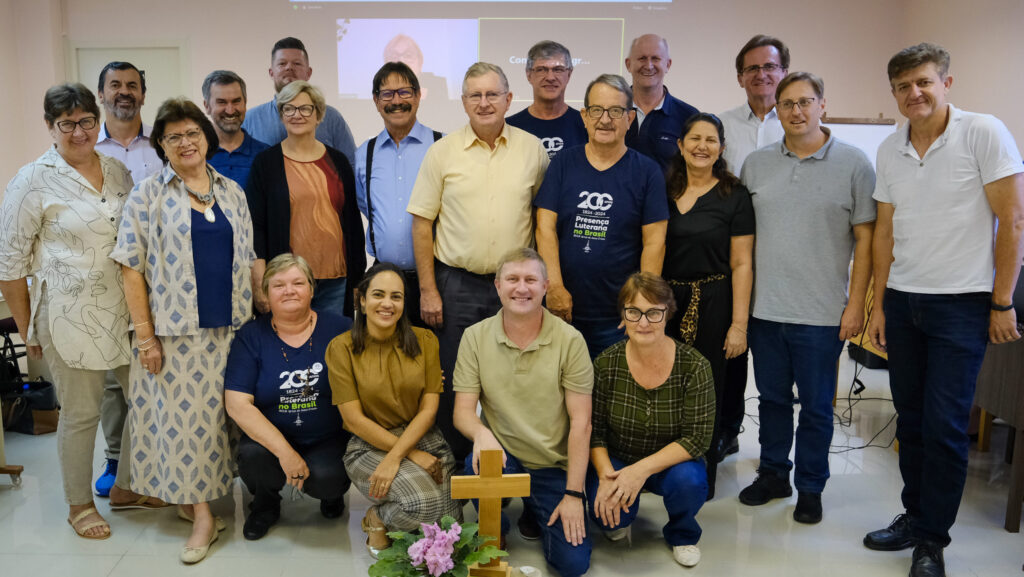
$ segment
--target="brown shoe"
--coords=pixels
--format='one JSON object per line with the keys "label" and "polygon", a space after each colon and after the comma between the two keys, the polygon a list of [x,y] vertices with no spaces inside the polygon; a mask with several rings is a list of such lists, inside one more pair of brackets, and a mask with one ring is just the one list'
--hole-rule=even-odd
{"label": "brown shoe", "polygon": [[366,548],[373,558],[377,560],[379,552],[391,546],[391,540],[386,534],[388,529],[376,513],[376,506],[372,506],[368,510],[361,523],[363,531],[367,534]]}

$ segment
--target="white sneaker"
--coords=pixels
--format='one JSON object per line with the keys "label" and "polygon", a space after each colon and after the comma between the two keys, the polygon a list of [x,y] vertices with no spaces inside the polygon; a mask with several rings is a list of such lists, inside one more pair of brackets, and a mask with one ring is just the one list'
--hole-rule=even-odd
{"label": "white sneaker", "polygon": [[631,546],[631,525],[626,527],[622,527],[615,529],[603,531],[604,537],[611,542],[618,542],[626,539]]}
{"label": "white sneaker", "polygon": [[676,561],[685,567],[695,567],[699,562],[701,557],[701,553],[699,549],[696,545],[673,546],[673,556]]}

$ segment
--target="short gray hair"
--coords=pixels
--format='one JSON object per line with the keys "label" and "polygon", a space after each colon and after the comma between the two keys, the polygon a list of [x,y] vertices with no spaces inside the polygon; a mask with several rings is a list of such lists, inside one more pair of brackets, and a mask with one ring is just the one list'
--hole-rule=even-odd
{"label": "short gray hair", "polygon": [[241,89],[243,101],[247,101],[246,83],[237,73],[227,70],[215,70],[206,76],[202,85],[202,92],[204,101],[208,102],[210,98],[210,93],[212,85],[228,85],[238,83]]}
{"label": "short gray hair", "polygon": [[310,286],[311,295],[313,291],[315,282],[311,268],[307,261],[301,256],[290,253],[282,253],[270,260],[266,267],[262,281],[261,287],[264,294],[268,292],[270,281],[275,276],[296,267],[303,273]]}
{"label": "short gray hair", "polygon": [[295,80],[284,86],[277,95],[277,100],[276,105],[279,117],[283,117],[283,107],[299,96],[302,92],[308,94],[316,111],[316,117],[318,122],[322,120],[325,114],[326,108],[326,103],[323,94],[319,89],[305,81],[299,80]]}
{"label": "short gray hair", "polygon": [[498,75],[504,91],[509,92],[509,84],[506,76],[502,69],[497,65],[485,62],[476,62],[467,69],[462,86],[462,92],[465,96],[468,89],[468,80],[472,78],[480,77],[492,72]]}
{"label": "short gray hair", "polygon": [[599,84],[604,84],[618,91],[626,96],[627,102],[626,108],[629,110],[633,109],[633,92],[628,82],[620,75],[606,73],[599,76],[588,84],[585,94],[584,107],[589,107],[590,103],[589,96],[594,85]]}
{"label": "short gray hair", "polygon": [[548,279],[548,273],[546,264],[543,259],[535,249],[527,247],[511,250],[501,257],[496,268],[496,277],[500,280],[503,267],[507,264],[512,263],[528,261],[535,261],[539,263],[544,281]]}
{"label": "short gray hair", "polygon": [[544,40],[537,43],[529,50],[526,63],[526,71],[530,72],[536,60],[549,59],[560,57],[564,59],[565,65],[569,70],[573,69],[572,59],[569,50],[563,45],[557,42],[549,40]]}

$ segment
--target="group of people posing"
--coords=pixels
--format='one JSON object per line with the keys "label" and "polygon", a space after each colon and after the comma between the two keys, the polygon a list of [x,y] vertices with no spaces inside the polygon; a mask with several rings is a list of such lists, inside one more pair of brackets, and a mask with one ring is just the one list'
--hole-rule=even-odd
{"label": "group of people posing", "polygon": [[[279,519],[286,484],[319,500],[324,517],[340,518],[350,483],[372,503],[361,523],[372,555],[389,545],[387,530],[415,530],[448,514],[461,520],[464,503],[450,499],[450,476],[478,472],[480,450],[502,449],[505,472],[529,472],[532,488],[516,526],[524,539],[542,539],[545,558],[560,575],[574,577],[587,572],[595,527],[613,542],[627,538],[644,490],[662,496],[669,520],[662,531],[676,561],[688,568],[700,562],[698,511],[715,493],[716,464],[738,449],[750,346],[759,401],[761,455],[757,478],[738,495],[747,507],[798,494],[792,517],[800,523],[819,523],[828,472],[837,363],[845,340],[865,332],[888,355],[904,484],[902,515],[863,539],[871,550],[914,549],[911,575],[944,575],[943,558],[966,478],[968,416],[985,345],[1019,339],[1011,298],[1024,251],[1024,168],[1015,142],[1000,120],[949,105],[949,53],[925,43],[898,52],[887,65],[892,94],[907,122],[879,148],[876,170],[862,151],[833,137],[821,121],[826,109],[824,81],[810,72],[790,72],[790,52],[778,38],[755,35],[736,56],[736,74],[747,101],[717,117],[671,96],[663,83],[672,63],[665,39],[646,34],[632,41],[625,64],[633,80],[606,73],[589,82],[581,111],[564,102],[573,61],[567,48],[549,40],[531,47],[525,66],[534,102],[506,119],[512,98],[503,69],[481,61],[467,69],[461,93],[468,124],[446,136],[416,121],[422,87],[408,63],[387,61],[373,77],[373,98],[385,129],[357,148],[345,121],[312,84],[308,54],[298,38],[281,39],[270,54],[276,97],[246,113],[246,82],[232,71],[216,70],[202,84],[205,111],[184,97],[162,102],[152,128],[141,122],[146,75],[128,62],[112,62],[99,74],[99,102],[83,84],[54,85],[44,96],[44,118],[55,145],[11,180],[0,208],[0,286],[32,355],[45,357],[61,401],[58,448],[71,527],[85,539],[107,539],[112,529],[93,504],[92,457],[97,427],[103,423],[108,461],[94,488],[116,509],[178,507],[178,516],[193,525],[180,559],[201,561],[225,526],[208,504],[230,493],[236,473],[253,495],[242,534],[259,540]],[[868,320],[864,300],[873,275],[875,302]],[[801,407],[794,435],[794,382]]]}

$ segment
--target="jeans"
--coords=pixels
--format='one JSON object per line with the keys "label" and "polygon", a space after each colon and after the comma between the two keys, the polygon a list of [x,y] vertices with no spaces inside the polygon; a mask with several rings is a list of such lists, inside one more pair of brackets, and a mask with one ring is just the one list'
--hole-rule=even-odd
{"label": "jeans", "polygon": [[354,311],[345,311],[344,304],[347,281],[346,276],[333,279],[315,279],[314,293],[311,304],[311,308],[334,313],[342,316],[347,325],[342,330],[349,330]]}
{"label": "jeans", "polygon": [[592,360],[605,350],[614,344],[626,338],[624,329],[618,328],[623,319],[615,317],[600,319],[582,319],[574,317],[572,324],[583,336],[587,345],[590,356]]}
{"label": "jeans", "polygon": [[[324,501],[340,500],[348,490],[350,483],[343,461],[348,437],[339,436],[308,445],[292,445],[306,463],[310,473],[303,483],[302,492],[312,497]],[[254,498],[251,511],[280,509],[280,492],[287,482],[278,458],[262,445],[243,434],[238,444],[238,467],[240,476]]]}
{"label": "jeans", "polygon": [[949,295],[907,293],[887,288],[883,305],[886,318],[885,332],[892,395],[897,414],[897,438],[900,444],[899,465],[905,486],[902,495],[903,504],[911,518],[911,530],[914,537],[949,545],[949,531],[956,518],[967,473],[969,439],[967,429],[977,376],[987,348],[991,293],[973,293]]}
{"label": "jeans", "polygon": [[[702,459],[698,459],[679,463],[649,477],[644,485],[644,489],[662,497],[670,520],[663,528],[663,534],[668,546],[696,545],[702,535],[702,530],[695,517],[705,502],[708,486],[706,467]],[[615,527],[606,527],[596,515],[594,505],[600,480],[592,465],[587,472],[586,489],[591,516],[594,524],[604,530],[610,530],[631,525],[639,512],[640,502],[639,496],[627,512],[621,512],[619,525]],[[609,455],[611,463],[616,470],[626,467],[626,463]]]}
{"label": "jeans", "polygon": [[[576,547],[567,541],[560,520],[551,526],[547,525],[548,520],[563,498],[567,480],[566,471],[557,468],[527,469],[513,456],[506,451],[506,463],[502,474],[530,473],[530,496],[523,499],[524,507],[529,508],[538,522],[542,532],[541,541],[545,560],[563,577],[577,577],[586,573],[589,567],[592,548],[591,536],[587,534],[581,544]],[[501,527],[502,534],[508,533],[510,523],[506,515],[502,512]],[[465,460],[465,471],[472,472],[472,452]],[[478,507],[478,502],[474,500],[474,507]]]}
{"label": "jeans", "polygon": [[[838,339],[839,326],[821,326],[774,322],[750,318],[748,343],[754,358],[754,374],[759,397],[761,459],[760,470],[787,478],[795,463],[794,484],[799,492],[821,494],[829,477],[828,453],[833,433],[833,400],[837,383],[837,364],[845,342]],[[792,390],[795,381],[801,407],[795,437],[795,459],[790,462],[789,454],[794,442],[793,422],[794,398]]]}

